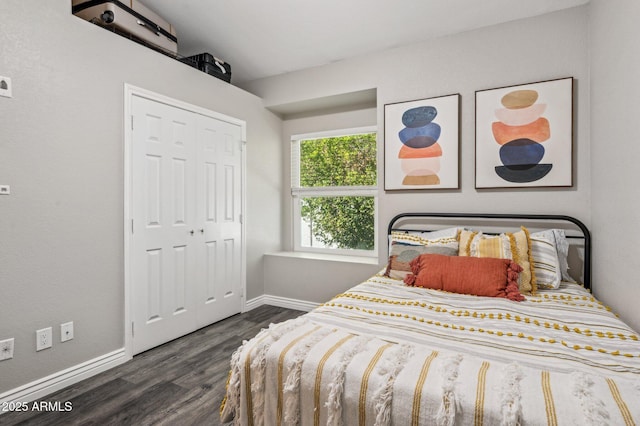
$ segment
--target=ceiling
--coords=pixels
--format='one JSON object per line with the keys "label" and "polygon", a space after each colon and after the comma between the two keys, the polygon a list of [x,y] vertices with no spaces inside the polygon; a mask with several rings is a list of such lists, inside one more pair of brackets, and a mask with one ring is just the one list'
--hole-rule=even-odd
{"label": "ceiling", "polygon": [[364,54],[422,41],[432,38],[547,13],[588,3],[589,0],[178,0],[143,0],[143,3],[170,22],[177,29],[179,54],[186,56],[207,52],[228,62],[232,67],[232,83],[239,84],[253,80],[329,63]]}

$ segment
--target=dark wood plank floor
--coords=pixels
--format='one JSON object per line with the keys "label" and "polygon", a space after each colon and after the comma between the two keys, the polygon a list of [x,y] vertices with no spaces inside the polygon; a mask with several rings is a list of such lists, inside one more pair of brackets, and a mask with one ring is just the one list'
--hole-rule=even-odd
{"label": "dark wood plank floor", "polygon": [[47,396],[42,401],[63,403],[70,401],[73,410],[65,412],[17,412],[0,415],[0,425],[211,425],[220,424],[219,407],[224,394],[230,359],[233,352],[244,340],[252,337],[273,322],[279,322],[299,316],[305,312],[269,306],[263,306],[243,314],[239,314],[136,356],[129,362]]}

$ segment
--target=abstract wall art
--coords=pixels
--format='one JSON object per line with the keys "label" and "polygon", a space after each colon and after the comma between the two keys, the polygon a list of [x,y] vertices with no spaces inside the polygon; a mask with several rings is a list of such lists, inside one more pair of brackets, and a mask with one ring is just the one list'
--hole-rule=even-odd
{"label": "abstract wall art", "polygon": [[573,115],[573,77],[553,80],[486,90],[476,91],[476,188],[535,187],[572,187]]}
{"label": "abstract wall art", "polygon": [[460,94],[454,94],[440,97],[389,104],[384,104],[385,190],[440,189],[459,189],[459,120]]}

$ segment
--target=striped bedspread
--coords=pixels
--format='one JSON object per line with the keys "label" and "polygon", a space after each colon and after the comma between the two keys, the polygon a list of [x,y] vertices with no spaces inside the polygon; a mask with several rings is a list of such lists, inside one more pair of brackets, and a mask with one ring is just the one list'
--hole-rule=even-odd
{"label": "striped bedspread", "polygon": [[553,425],[574,424],[597,425],[640,425],[640,344],[638,335],[579,285],[565,283],[557,290],[544,290],[522,302],[454,294],[405,286],[399,281],[376,275],[299,318],[271,326],[243,345],[233,354],[226,396],[221,408],[222,420],[244,425],[517,425]]}

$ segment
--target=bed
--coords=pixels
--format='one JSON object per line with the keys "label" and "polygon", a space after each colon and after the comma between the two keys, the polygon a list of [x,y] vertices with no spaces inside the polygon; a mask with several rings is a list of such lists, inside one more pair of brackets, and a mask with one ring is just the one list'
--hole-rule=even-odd
{"label": "bed", "polygon": [[[579,220],[567,216],[433,213],[409,213],[396,216],[389,225],[390,254],[409,249],[425,250],[427,240],[444,242],[434,252],[422,253],[410,260],[411,272],[390,266],[299,318],[270,326],[245,343],[233,354],[226,394],[220,409],[222,421],[245,425],[443,425],[546,424],[631,425],[640,423],[640,342],[637,334],[591,294],[590,232]],[[424,272],[418,267],[422,259],[439,259],[454,247],[471,262],[484,242],[494,247],[502,237],[515,263],[517,251],[514,234],[526,231],[532,282],[539,280],[537,288],[520,292],[525,300],[472,295],[405,284]],[[558,258],[551,276],[558,275],[558,283],[546,284],[546,262],[541,262],[540,242],[547,236],[565,236],[551,245]],[[455,245],[451,239],[451,229],[455,229]],[[522,280],[523,267],[515,279]],[[462,231],[470,241],[463,243]]]}

